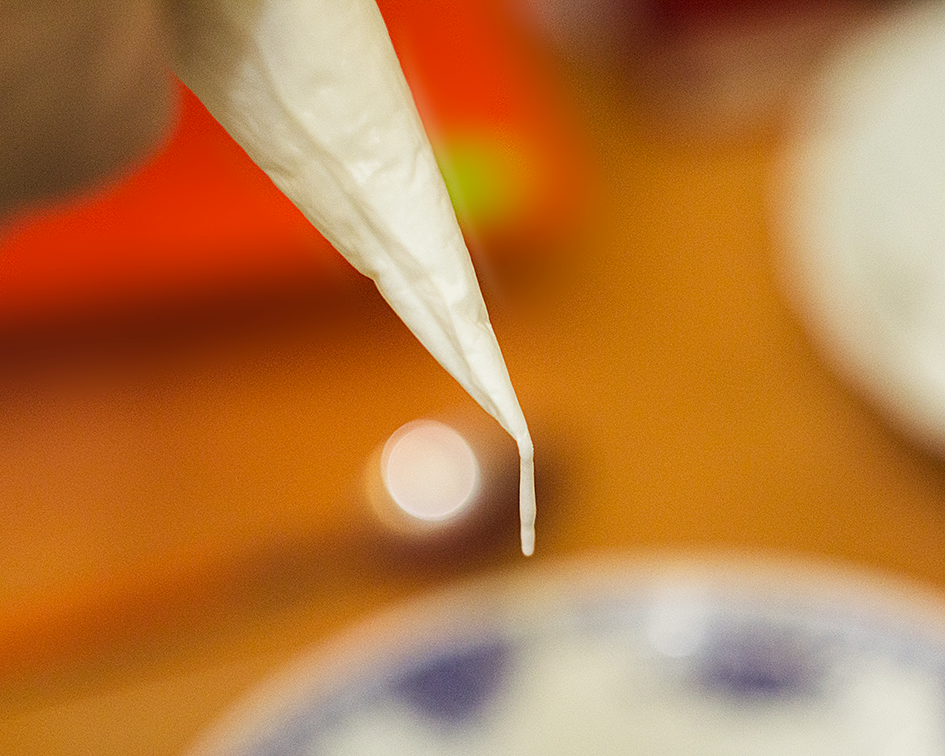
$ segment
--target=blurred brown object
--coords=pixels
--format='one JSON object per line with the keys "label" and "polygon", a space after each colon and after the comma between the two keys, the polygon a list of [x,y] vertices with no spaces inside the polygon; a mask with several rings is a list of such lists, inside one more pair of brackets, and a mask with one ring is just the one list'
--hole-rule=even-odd
{"label": "blurred brown object", "polygon": [[818,3],[807,0],[785,0],[769,3],[758,0],[719,0],[705,4],[687,0],[664,0],[656,5],[640,42],[634,62],[650,96],[659,108],[680,125],[695,122],[712,132],[724,135],[758,127],[782,116],[834,43],[870,13],[875,4],[858,0],[830,0]]}
{"label": "blurred brown object", "polygon": [[105,180],[154,149],[170,133],[173,117],[173,87],[169,68],[172,33],[167,4],[156,0],[36,0],[5,2],[0,6],[0,201],[0,229],[5,215],[23,206],[78,191]]}
{"label": "blurred brown object", "polygon": [[578,60],[601,76],[623,81],[636,97],[643,96],[661,117],[686,133],[696,129],[723,136],[763,126],[783,114],[785,108],[837,38],[884,3],[871,0],[780,0],[774,3],[763,0],[604,0],[575,4],[554,0],[518,0],[535,29],[572,60]]}

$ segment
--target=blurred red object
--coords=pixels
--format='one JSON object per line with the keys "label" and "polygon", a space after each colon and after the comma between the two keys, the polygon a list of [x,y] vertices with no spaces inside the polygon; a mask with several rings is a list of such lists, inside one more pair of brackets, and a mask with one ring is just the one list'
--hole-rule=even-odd
{"label": "blurred red object", "polygon": [[[182,87],[179,125],[168,144],[149,163],[119,184],[15,221],[0,237],[0,329],[7,331],[39,322],[53,324],[93,313],[104,316],[262,290],[286,287],[337,285],[353,275],[345,262],[257,168],[188,91]],[[567,111],[529,41],[517,33],[500,4],[475,0],[381,0],[380,5],[431,136],[463,224],[478,240],[497,240],[489,249],[505,254],[553,239],[581,201],[580,148],[568,126]]]}

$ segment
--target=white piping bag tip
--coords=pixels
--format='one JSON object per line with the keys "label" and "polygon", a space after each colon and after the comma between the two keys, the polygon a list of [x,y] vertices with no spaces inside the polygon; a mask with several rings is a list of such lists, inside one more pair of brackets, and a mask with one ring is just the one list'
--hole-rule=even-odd
{"label": "white piping bag tip", "polygon": [[192,0],[178,5],[180,41],[175,71],[249,155],[352,265],[375,281],[383,296],[425,347],[518,442],[522,463],[520,494],[523,553],[534,551],[535,496],[531,441],[489,320],[476,277],[447,190],[375,0]]}

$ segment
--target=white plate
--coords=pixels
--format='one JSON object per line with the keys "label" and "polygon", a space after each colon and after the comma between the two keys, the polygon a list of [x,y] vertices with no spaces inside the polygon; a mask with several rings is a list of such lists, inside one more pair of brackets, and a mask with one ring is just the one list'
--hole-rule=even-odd
{"label": "white plate", "polygon": [[792,252],[785,265],[791,291],[815,337],[839,371],[863,391],[895,424],[936,453],[945,453],[945,5],[938,2],[900,5],[849,39],[825,67],[797,143],[786,161],[786,180],[778,202]]}
{"label": "white plate", "polygon": [[589,563],[520,577],[489,579],[407,606],[302,659],[288,672],[253,695],[208,734],[190,756],[286,756],[567,755],[715,756],[796,754],[937,756],[945,754],[945,617],[938,599],[864,575],[763,563],[755,559],[692,562],[655,559],[612,564]]}

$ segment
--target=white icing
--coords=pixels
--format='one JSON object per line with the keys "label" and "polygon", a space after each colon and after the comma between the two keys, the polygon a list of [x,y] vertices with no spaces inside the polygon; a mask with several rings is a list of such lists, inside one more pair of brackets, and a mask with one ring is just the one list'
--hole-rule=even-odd
{"label": "white icing", "polygon": [[259,166],[354,267],[374,280],[384,298],[433,356],[516,441],[521,459],[520,500],[522,549],[527,555],[533,551],[535,506],[532,442],[480,292],[476,276],[439,169],[375,0],[194,0],[178,5],[181,41],[175,66],[177,74]]}

